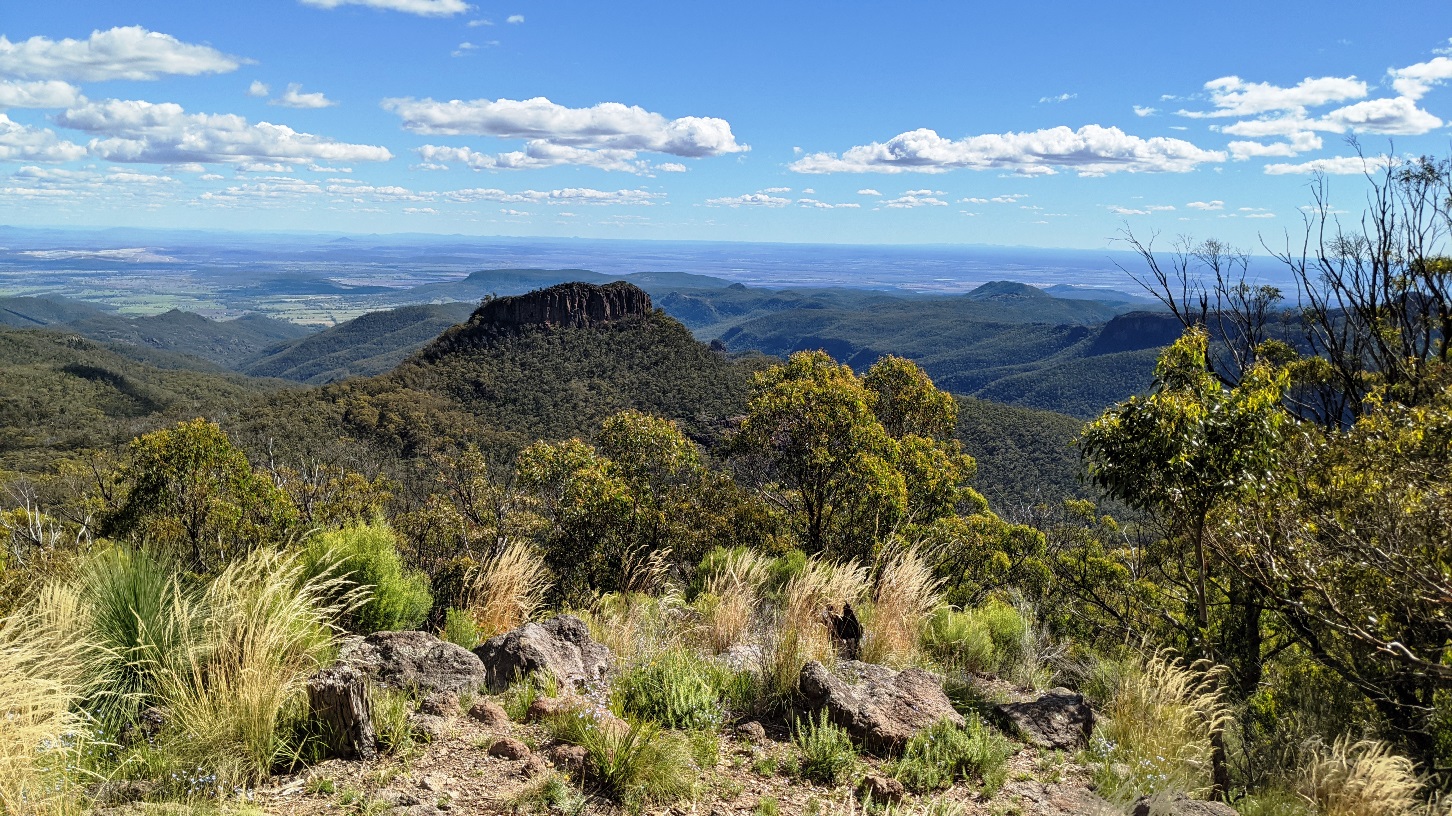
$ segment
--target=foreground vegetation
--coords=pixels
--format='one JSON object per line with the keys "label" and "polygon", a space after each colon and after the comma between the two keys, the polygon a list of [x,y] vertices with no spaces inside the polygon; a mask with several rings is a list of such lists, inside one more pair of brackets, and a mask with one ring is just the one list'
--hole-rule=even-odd
{"label": "foreground vegetation", "polygon": [[[139,435],[118,455],[86,455],[7,480],[0,585],[0,813],[68,813],[85,809],[106,781],[146,781],[149,799],[226,803],[320,757],[302,683],[334,658],[342,634],[422,627],[466,647],[554,611],[575,610],[620,659],[608,694],[577,698],[550,714],[538,738],[583,749],[577,775],[541,781],[539,795],[555,805],[589,794],[631,811],[699,794],[723,765],[721,742],[752,719],[781,735],[781,750],[752,755],[762,774],[853,787],[871,769],[925,798],[948,789],[988,801],[1008,784],[1006,765],[1019,750],[994,716],[996,695],[1071,685],[1096,704],[1099,725],[1075,762],[1115,807],[1143,796],[1221,798],[1248,814],[1441,813],[1439,794],[1452,786],[1452,635],[1445,618],[1452,436],[1452,264],[1447,261],[1449,166],[1424,159],[1375,179],[1367,234],[1340,234],[1320,252],[1285,259],[1301,277],[1304,338],[1285,338],[1277,291],[1246,284],[1242,258],[1216,243],[1188,244],[1168,261],[1144,245],[1151,277],[1186,330],[1160,357],[1150,391],[1105,411],[1078,438],[1090,481],[1118,506],[1076,498],[993,507],[973,485],[978,465],[955,436],[962,406],[910,361],[886,356],[860,375],[821,351],[739,369],[657,315],[625,326],[485,338],[461,356],[425,353],[388,377],[285,398],[323,427],[346,429],[396,457],[388,466],[317,457],[319,435],[257,445],[266,410],[234,436],[202,419]],[[878,664],[936,670],[968,725],[934,725],[892,758],[872,758],[796,692],[804,665],[841,659],[821,613],[851,603],[862,623],[861,658]],[[565,402],[609,359],[634,371],[600,387],[587,412],[551,412],[531,439],[531,394]],[[502,394],[500,382],[540,377],[538,352],[594,348],[558,387]],[[411,700],[380,696],[375,703],[385,746],[407,753]],[[523,677],[500,701],[516,717],[559,690],[546,678]],[[622,406],[655,375],[670,380],[645,403]],[[1211,273],[1203,298],[1186,298],[1202,266]]]}

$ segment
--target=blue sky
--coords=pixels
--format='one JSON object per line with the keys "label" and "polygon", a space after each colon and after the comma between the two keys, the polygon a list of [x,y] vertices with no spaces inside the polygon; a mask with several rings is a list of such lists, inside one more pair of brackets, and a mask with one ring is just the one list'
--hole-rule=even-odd
{"label": "blue sky", "polygon": [[0,23],[0,224],[42,226],[117,226],[856,243],[959,243],[1102,248],[1127,224],[1139,234],[1218,236],[1252,249],[1298,230],[1314,169],[1326,172],[1336,206],[1358,210],[1366,184],[1348,136],[1370,157],[1449,153],[1452,140],[1452,7],[1438,2],[1346,3],[734,3],[411,0],[261,0],[231,3],[52,1],[7,4]]}

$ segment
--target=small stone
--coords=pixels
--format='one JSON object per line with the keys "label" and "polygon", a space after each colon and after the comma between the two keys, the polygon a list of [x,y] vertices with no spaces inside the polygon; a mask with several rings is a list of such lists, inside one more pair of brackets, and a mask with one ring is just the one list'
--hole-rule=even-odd
{"label": "small stone", "polygon": [[459,709],[459,701],[457,695],[446,691],[439,691],[427,695],[419,706],[419,712],[425,715],[446,718],[455,714]]}
{"label": "small stone", "polygon": [[510,719],[504,708],[495,701],[487,699],[476,703],[469,709],[468,716],[486,726],[492,728],[504,728],[510,725]]}
{"label": "small stone", "polygon": [[588,759],[588,751],[581,746],[558,744],[547,750],[547,757],[550,763],[561,769],[571,772],[578,772],[583,770]]}
{"label": "small stone", "polygon": [[505,737],[494,742],[487,751],[488,756],[510,760],[520,760],[528,758],[531,754],[530,750],[521,740]]}
{"label": "small stone", "polygon": [[446,721],[441,717],[424,714],[414,714],[409,716],[408,721],[411,734],[416,739],[422,742],[428,743],[444,740],[448,735],[448,727]]}
{"label": "small stone", "polygon": [[767,737],[764,726],[760,722],[752,720],[737,727],[736,732],[741,738],[754,745],[761,745],[766,741]]}
{"label": "small stone", "polygon": [[420,781],[420,785],[424,790],[436,793],[444,793],[450,786],[450,780],[445,776],[438,774],[425,774]]}
{"label": "small stone", "polygon": [[867,796],[873,803],[882,804],[896,803],[901,801],[905,793],[905,788],[902,782],[894,778],[875,774],[868,774],[861,782],[858,789],[860,793]]}
{"label": "small stone", "polygon": [[538,755],[531,754],[520,769],[520,774],[526,779],[535,779],[548,773],[550,768],[549,763],[543,758]]}
{"label": "small stone", "polygon": [[571,708],[562,698],[541,697],[532,702],[525,713],[524,723],[530,723],[540,722]]}

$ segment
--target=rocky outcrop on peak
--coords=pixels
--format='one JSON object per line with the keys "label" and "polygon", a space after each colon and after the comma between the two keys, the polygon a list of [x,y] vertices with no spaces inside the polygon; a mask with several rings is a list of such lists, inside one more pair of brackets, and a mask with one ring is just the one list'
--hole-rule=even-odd
{"label": "rocky outcrop on peak", "polygon": [[650,296],[635,285],[622,281],[600,285],[579,282],[565,283],[517,296],[496,298],[484,301],[470,318],[470,324],[500,328],[519,328],[541,326],[561,328],[581,328],[648,316],[654,311]]}

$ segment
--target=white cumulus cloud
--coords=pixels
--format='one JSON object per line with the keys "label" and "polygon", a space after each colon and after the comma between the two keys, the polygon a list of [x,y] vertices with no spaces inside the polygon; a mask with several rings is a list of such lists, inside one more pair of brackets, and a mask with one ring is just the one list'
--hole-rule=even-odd
{"label": "white cumulus cloud", "polygon": [[1268,164],[1264,169],[1265,174],[1272,175],[1303,174],[1322,173],[1330,175],[1343,175],[1371,173],[1387,166],[1389,160],[1386,156],[1377,157],[1344,156],[1318,159],[1296,164],[1286,163]]}
{"label": "white cumulus cloud", "polygon": [[888,141],[850,148],[839,156],[827,153],[810,154],[792,163],[788,168],[803,173],[860,172],[944,172],[955,168],[1009,170],[1026,174],[1050,174],[1066,168],[1084,175],[1101,175],[1114,172],[1186,172],[1203,163],[1225,161],[1225,152],[1204,150],[1184,140],[1161,137],[1146,139],[1127,134],[1116,127],[1087,125],[1076,130],[1063,126],[1030,132],[980,135],[954,140],[941,137],[931,129],[920,129],[901,134]]}
{"label": "white cumulus cloud", "polygon": [[461,164],[476,170],[502,170],[535,169],[565,165],[591,166],[604,170],[644,173],[651,169],[647,162],[638,160],[636,151],[628,150],[590,149],[554,144],[537,140],[526,143],[524,150],[495,154],[481,153],[465,147],[426,145],[416,149],[426,167]]}
{"label": "white cumulus cloud", "polygon": [[92,154],[109,161],[172,164],[188,163],[236,163],[308,161],[388,161],[393,155],[384,147],[340,142],[330,138],[296,131],[289,127],[265,122],[253,124],[240,116],[228,114],[189,114],[178,104],[140,101],[106,100],[66,110],[56,117],[57,124],[96,135],[88,145]]}
{"label": "white cumulus cloud", "polygon": [[471,6],[463,0],[300,0],[305,5],[326,9],[334,9],[341,6],[355,5],[384,10],[390,10],[422,16],[453,16],[470,10]]}
{"label": "white cumulus cloud", "polygon": [[66,82],[57,80],[23,81],[12,81],[0,80],[0,110],[16,108],[64,108],[77,104],[83,98],[76,87]]}
{"label": "white cumulus cloud", "polygon": [[285,107],[301,109],[314,109],[335,106],[336,102],[328,99],[322,92],[303,93],[301,83],[290,83],[282,96],[270,102],[270,104]]}
{"label": "white cumulus cloud", "polygon": [[0,34],[0,76],[77,81],[132,80],[153,80],[164,75],[194,75],[231,72],[239,67],[240,60],[207,46],[185,43],[169,35],[150,31],[138,25],[93,32],[88,39],[51,39],[37,35],[21,42],[12,42]]}
{"label": "white cumulus cloud", "polygon": [[1292,157],[1301,153],[1320,149],[1323,145],[1322,139],[1313,132],[1306,131],[1289,134],[1288,140],[1284,142],[1268,143],[1249,141],[1231,141],[1227,146],[1234,160],[1243,160],[1253,157]]}
{"label": "white cumulus cloud", "polygon": [[506,23],[513,24],[521,24],[525,22],[525,17],[521,14],[515,14],[508,17],[507,16]]}
{"label": "white cumulus cloud", "polygon": [[1224,209],[1224,201],[1216,199],[1208,202],[1200,201],[1189,202],[1185,205],[1191,209],[1206,211],[1216,211]]}
{"label": "white cumulus cloud", "polygon": [[1414,100],[1419,99],[1434,87],[1452,78],[1452,59],[1447,56],[1439,56],[1427,61],[1396,69],[1391,69],[1388,73],[1392,81],[1393,88],[1402,96]]}
{"label": "white cumulus cloud", "polygon": [[258,80],[254,80],[250,84],[247,91],[247,96],[255,98],[266,98],[270,93],[270,86]]}
{"label": "white cumulus cloud", "polygon": [[62,162],[77,159],[87,154],[86,148],[60,139],[51,130],[29,127],[11,120],[4,114],[0,112],[0,161],[13,162]]}
{"label": "white cumulus cloud", "polygon": [[1417,106],[1413,99],[1406,97],[1398,97],[1389,99],[1378,99],[1361,102],[1332,111],[1325,118],[1328,123],[1359,132],[1393,135],[1421,135],[1441,126],[1442,120]]}
{"label": "white cumulus cloud", "polygon": [[1180,115],[1196,118],[1248,116],[1280,111],[1302,111],[1306,108],[1365,97],[1369,89],[1366,83],[1353,77],[1332,77],[1306,78],[1296,85],[1288,88],[1266,83],[1248,83],[1235,75],[1208,81],[1204,86],[1215,109],[1210,111],[1179,111]]}
{"label": "white cumulus cloud", "polygon": [[[393,98],[384,100],[382,106],[400,117],[406,130],[429,135],[479,135],[528,140],[524,156],[573,156],[588,164],[595,163],[583,153],[557,150],[561,148],[575,148],[579,151],[610,151],[651,152],[693,158],[743,152],[750,148],[737,143],[728,122],[719,118],[687,117],[672,119],[637,107],[607,101],[588,108],[567,108],[540,97],[527,100],[456,100],[442,102],[431,99]],[[505,166],[518,166],[506,154],[500,158]]]}

